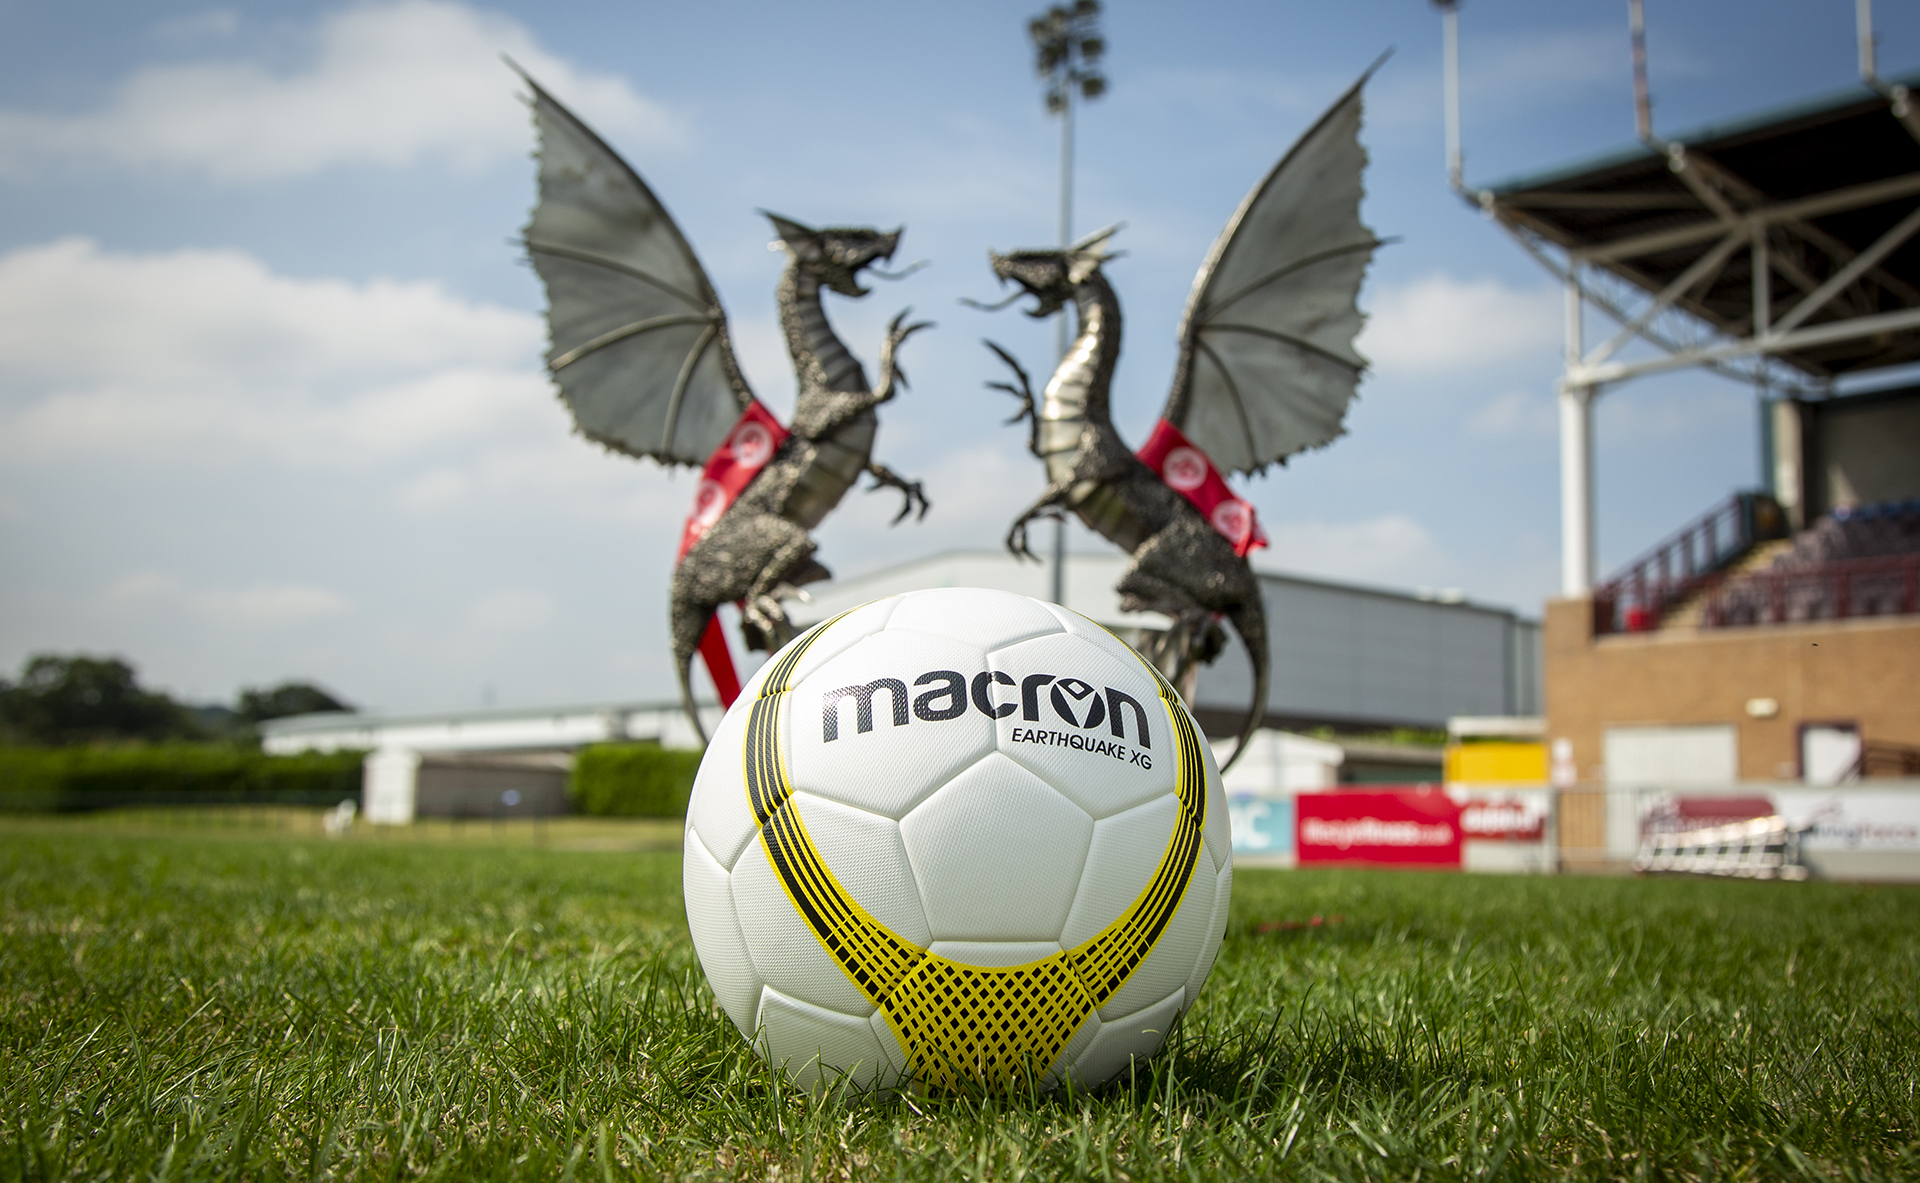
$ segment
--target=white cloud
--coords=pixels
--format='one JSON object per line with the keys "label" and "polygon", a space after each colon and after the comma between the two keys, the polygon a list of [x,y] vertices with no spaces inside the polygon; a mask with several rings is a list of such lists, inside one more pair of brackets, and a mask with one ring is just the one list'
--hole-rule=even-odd
{"label": "white cloud", "polygon": [[201,465],[243,460],[345,463],[387,457],[451,440],[499,434],[505,426],[554,413],[535,362],[543,333],[537,316],[451,297],[436,283],[286,279],[239,251],[187,251],[139,256],[106,252],[87,240],[69,239],[0,256],[0,366],[11,378],[0,394],[0,456],[43,464],[81,455],[151,456],[173,449]]}
{"label": "white cloud", "polygon": [[195,587],[168,572],[142,571],[123,577],[108,588],[103,598],[107,604],[133,614],[192,619],[198,623],[221,628],[241,627],[273,630],[342,616],[352,608],[347,598],[329,589],[300,584],[263,582],[241,587]]}
{"label": "white cloud", "polygon": [[1553,437],[1558,431],[1557,410],[1551,395],[1546,393],[1533,393],[1523,390],[1511,390],[1485,403],[1468,421],[1468,429],[1472,434],[1491,437],[1514,436]]}
{"label": "white cloud", "polygon": [[481,597],[469,609],[467,620],[470,627],[481,633],[494,634],[532,630],[542,627],[552,619],[554,605],[551,597],[540,593],[504,589]]}
{"label": "white cloud", "polygon": [[344,597],[327,589],[293,584],[265,584],[230,590],[214,590],[201,593],[196,606],[215,618],[261,627],[276,627],[338,616],[350,611],[350,604]]}
{"label": "white cloud", "polygon": [[[1470,21],[1462,30],[1461,88],[1470,169],[1475,127],[1529,115],[1543,106],[1583,101],[1595,90],[1617,85],[1626,74],[1628,45],[1622,31],[1612,27],[1526,32],[1506,32],[1474,28]],[[1441,121],[1442,66],[1436,57],[1414,60],[1385,69],[1369,87],[1367,122],[1374,128],[1431,130]]]}
{"label": "white cloud", "polygon": [[157,22],[152,29],[157,40],[178,43],[186,43],[234,36],[240,26],[240,18],[237,11],[227,8],[210,8],[196,12],[165,18]]}
{"label": "white cloud", "polygon": [[1367,326],[1357,345],[1382,373],[1420,377],[1531,358],[1553,359],[1561,334],[1561,309],[1558,295],[1548,288],[1517,289],[1492,278],[1462,280],[1442,271],[1401,284],[1384,286],[1372,299]]}
{"label": "white cloud", "polygon": [[1461,87],[1465,98],[1490,100],[1560,96],[1580,87],[1617,83],[1628,64],[1628,41],[1615,27],[1516,33],[1497,33],[1462,37]]}
{"label": "white cloud", "polygon": [[1356,522],[1262,521],[1262,526],[1269,537],[1272,549],[1255,553],[1255,565],[1287,572],[1399,586],[1428,584],[1442,577],[1449,563],[1440,545],[1424,527],[1408,515],[1395,513]]}
{"label": "white cloud", "polygon": [[251,182],[304,176],[341,165],[406,166],[431,159],[469,170],[525,153],[530,135],[526,111],[515,98],[516,82],[499,58],[505,52],[604,131],[631,143],[664,144],[680,140],[682,125],[673,114],[614,77],[583,72],[545,51],[518,21],[447,0],[400,0],[396,3],[348,6],[321,19],[310,60],[298,68],[278,73],[238,60],[149,67],[133,72],[104,107],[78,116],[0,110],[0,174],[29,174],[53,162],[110,164],[201,173],[224,182]]}
{"label": "white cloud", "polygon": [[237,251],[184,251],[139,255],[105,251],[85,240],[71,238],[0,257],[0,421],[0,460],[18,474],[92,471],[104,479],[136,471],[170,489],[219,474],[295,471],[352,485],[414,516],[446,520],[534,507],[575,520],[610,521],[669,537],[691,497],[692,485],[648,464],[609,455],[578,437],[537,362],[545,331],[536,315],[452,297],[436,283],[288,278]]}

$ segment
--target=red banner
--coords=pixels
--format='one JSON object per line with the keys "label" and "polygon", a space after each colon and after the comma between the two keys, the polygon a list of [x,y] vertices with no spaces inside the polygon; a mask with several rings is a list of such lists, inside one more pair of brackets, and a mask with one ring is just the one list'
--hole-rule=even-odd
{"label": "red banner", "polygon": [[1766,796],[1670,796],[1657,799],[1642,814],[1641,835],[1683,832],[1728,825],[1778,813],[1774,800]]}
{"label": "red banner", "polygon": [[1452,794],[1461,806],[1459,828],[1463,839],[1523,842],[1539,842],[1545,838],[1547,806],[1545,793],[1531,791],[1503,793],[1459,792]]}
{"label": "red banner", "polygon": [[1407,788],[1360,791],[1301,792],[1296,798],[1296,851],[1298,863],[1361,863],[1457,867],[1461,864],[1461,806],[1440,790]]}
{"label": "red banner", "polygon": [[1162,479],[1165,483],[1188,499],[1217,531],[1233,543],[1236,554],[1243,558],[1253,550],[1269,545],[1257,523],[1253,505],[1234,494],[1205,452],[1190,442],[1177,428],[1164,418],[1159,420],[1146,443],[1136,455]]}
{"label": "red banner", "polygon": [[[790,432],[757,400],[750,403],[732,430],[708,460],[687,519],[675,564],[707,533],[750,482],[767,465]],[[740,684],[717,613],[708,622],[698,647],[724,707],[730,707],[739,694]]]}
{"label": "red banner", "polygon": [[756,400],[750,403],[726,438],[708,460],[683,532],[676,563],[702,538],[757,474],[770,461],[780,445],[790,434],[764,406]]}

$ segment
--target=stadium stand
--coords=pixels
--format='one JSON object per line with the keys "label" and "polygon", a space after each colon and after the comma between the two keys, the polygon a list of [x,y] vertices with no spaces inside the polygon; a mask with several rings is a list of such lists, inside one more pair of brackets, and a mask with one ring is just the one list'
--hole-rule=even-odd
{"label": "stadium stand", "polygon": [[1728,578],[1709,596],[1700,624],[1707,628],[1920,613],[1920,498],[1853,507],[1840,507],[1798,536],[1764,568]]}

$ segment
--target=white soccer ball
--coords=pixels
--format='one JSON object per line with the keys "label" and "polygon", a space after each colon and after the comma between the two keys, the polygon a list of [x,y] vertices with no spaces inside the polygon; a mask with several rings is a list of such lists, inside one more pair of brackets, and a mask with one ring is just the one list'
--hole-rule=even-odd
{"label": "white soccer ball", "polygon": [[823,623],[780,650],[750,681],[713,736],[692,791],[685,837],[684,889],[693,941],[716,999],[761,1055],[800,1086],[998,1088],[1071,1079],[1092,1088],[1155,1052],[1209,975],[1226,921],[1231,883],[1230,822],[1211,749],[1176,695],[1135,651],[1089,619],[1009,592],[945,588],[891,596]]}

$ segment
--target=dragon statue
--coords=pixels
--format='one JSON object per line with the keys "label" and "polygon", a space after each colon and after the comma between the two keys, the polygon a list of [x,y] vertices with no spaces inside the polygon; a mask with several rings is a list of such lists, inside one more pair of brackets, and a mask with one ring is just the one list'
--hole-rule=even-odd
{"label": "dragon statue", "polygon": [[822,290],[861,298],[860,273],[891,259],[901,234],[865,228],[813,228],[767,213],[788,262],[775,292],[799,382],[793,424],[786,428],[754,397],[738,367],[720,299],[681,232],[643,180],[589,128],[523,72],[539,137],[539,201],[524,232],[524,247],[546,287],[551,345],[546,364],[581,433],[611,450],[672,465],[705,466],[671,584],[670,628],[683,705],[697,733],[706,736],[691,694],[691,658],[700,652],[728,704],[739,686],[715,612],[727,601],[741,604],[743,636],[751,648],[775,650],[795,633],[779,601],[807,583],[829,578],[808,532],[829,514],[863,473],[904,495],[898,521],[929,506],[920,486],[872,460],[878,408],[906,384],[894,358],[901,343],[926,325],[896,315],[880,348],[878,385],[870,387],[862,368],[831,329],[822,306]]}
{"label": "dragon statue", "polygon": [[1378,239],[1359,220],[1365,153],[1359,142],[1361,92],[1371,68],[1247,195],[1214,244],[1196,278],[1179,330],[1180,349],[1171,392],[1151,438],[1137,454],[1125,445],[1111,422],[1109,395],[1122,333],[1119,302],[1103,271],[1112,227],[1065,248],[989,255],[996,278],[1020,289],[996,308],[1031,295],[1029,315],[1042,319],[1073,303],[1079,334],[1037,398],[1026,372],[1006,349],[987,343],[1012,369],[1019,383],[991,383],[1023,400],[1012,422],[1031,419],[1030,450],[1045,463],[1048,484],[1040,498],[1013,523],[1006,544],[1016,556],[1031,558],[1027,525],[1036,517],[1069,513],[1132,555],[1118,586],[1123,610],[1160,612],[1173,622],[1147,655],[1178,685],[1195,664],[1214,661],[1226,644],[1218,619],[1229,620],[1249,653],[1254,675],[1253,699],[1228,766],[1238,759],[1264,715],[1270,681],[1270,653],[1263,599],[1246,555],[1264,543],[1250,505],[1230,491],[1221,472],[1255,473],[1337,438],[1366,363],[1352,345],[1364,319],[1354,302]]}

